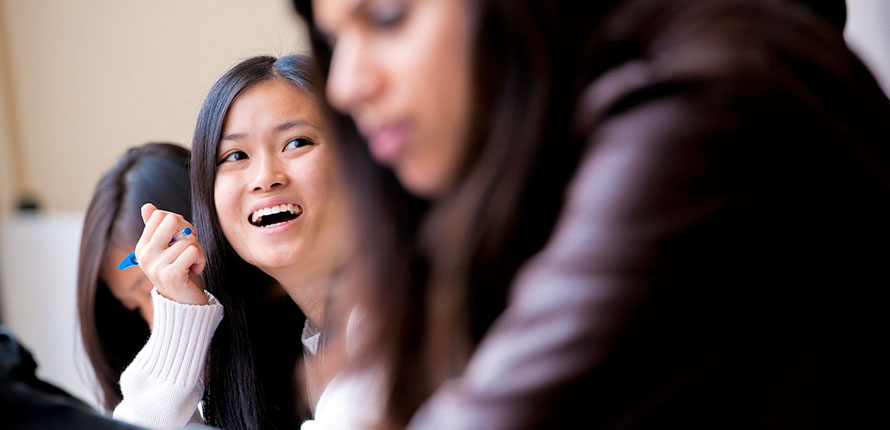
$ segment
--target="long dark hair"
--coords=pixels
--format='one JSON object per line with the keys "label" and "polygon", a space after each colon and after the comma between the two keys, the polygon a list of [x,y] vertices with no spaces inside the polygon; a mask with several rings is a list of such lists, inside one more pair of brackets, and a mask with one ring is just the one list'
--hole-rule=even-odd
{"label": "long dark hair", "polygon": [[144,203],[151,202],[161,209],[179,213],[188,219],[191,213],[189,195],[190,188],[188,171],[189,151],[183,147],[167,143],[151,143],[129,149],[119,161],[99,180],[86,214],[82,234],[78,264],[77,297],[78,312],[84,347],[100,386],[103,406],[110,411],[123,399],[118,383],[122,371],[142,348],[149,334],[149,327],[137,311],[129,311],[115,298],[99,275],[109,247],[113,245],[126,249],[135,247],[144,227],[140,211]]}
{"label": "long dark hair", "polygon": [[234,101],[242,92],[258,83],[273,79],[281,79],[294,85],[316,101],[319,88],[314,84],[312,59],[308,56],[292,55],[279,58],[264,56],[247,59],[226,72],[211,88],[200,110],[192,144],[193,156],[191,165],[194,224],[206,254],[207,264],[202,276],[205,288],[217,297],[225,307],[225,315],[212,340],[206,373],[205,418],[208,424],[228,429],[279,428],[295,428],[303,418],[309,418],[306,408],[297,408],[300,390],[295,389],[294,369],[300,353],[300,334],[306,318],[289,297],[281,294],[273,279],[238,256],[222,232],[214,202],[214,186],[217,168],[218,146],[227,112]]}
{"label": "long dark hair", "polygon": [[[373,312],[369,328],[374,334],[369,355],[384,362],[392,378],[388,402],[388,425],[403,426],[421,403],[441,381],[461,370],[477,342],[505,306],[508,287],[519,267],[544,245],[562,205],[562,193],[584,148],[583,137],[572,133],[572,118],[577,96],[597,68],[587,36],[596,29],[591,17],[601,16],[618,1],[572,3],[503,0],[465,2],[473,11],[473,121],[468,148],[474,148],[464,161],[462,180],[450,193],[426,210],[402,197],[403,205],[392,205],[392,185],[386,175],[362,165],[370,159],[350,120],[340,115],[334,119],[351,179],[350,187],[362,189],[363,199],[364,244],[375,251],[365,253],[377,270],[364,298]],[[328,74],[332,51],[314,25],[310,30],[313,49],[324,76]],[[394,219],[417,221],[400,224],[395,239],[384,239],[378,226]],[[295,8],[312,24],[312,6],[309,0],[294,0]],[[392,261],[411,261],[407,268]],[[417,240],[401,240],[416,235]]]}

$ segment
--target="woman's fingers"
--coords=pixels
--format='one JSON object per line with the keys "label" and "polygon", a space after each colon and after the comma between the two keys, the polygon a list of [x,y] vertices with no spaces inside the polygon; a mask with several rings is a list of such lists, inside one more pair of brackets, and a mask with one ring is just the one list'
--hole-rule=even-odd
{"label": "woman's fingers", "polygon": [[176,234],[180,232],[189,225],[181,215],[168,212],[164,214],[164,218],[158,226],[153,235],[148,245],[150,249],[157,250],[163,250],[171,246],[170,242]]}
{"label": "woman's fingers", "polygon": [[198,255],[194,262],[188,269],[190,271],[195,274],[199,274],[203,271],[206,261],[203,250],[194,234],[188,236],[184,236],[179,240],[170,246],[165,252],[165,257],[161,260],[166,261],[170,264],[173,264],[187,248],[192,247],[196,248]]}
{"label": "woman's fingers", "polygon": [[140,264],[148,277],[161,294],[170,299],[184,304],[207,304],[206,297],[203,292],[200,278],[193,273],[192,266],[199,265],[202,269],[205,262],[203,252],[193,236],[185,236],[158,255],[150,263]]}
{"label": "woman's fingers", "polygon": [[[142,234],[136,245],[135,252],[138,261],[143,261],[145,251],[154,235],[158,227],[165,218],[166,212],[153,209],[146,210],[147,205],[154,209],[154,205],[147,204],[143,206],[143,217],[145,224]],[[144,219],[147,211],[148,219]]]}
{"label": "woman's fingers", "polygon": [[191,268],[195,264],[200,260],[203,260],[200,250],[193,244],[189,244],[177,257],[170,265],[171,270],[178,274],[180,274],[184,277],[187,278]]}
{"label": "woman's fingers", "polygon": [[[146,225],[136,249],[136,255],[140,267],[159,292],[169,299],[188,304],[206,304],[207,300],[200,284],[200,278],[195,275],[200,274],[206,264],[203,251],[194,234],[184,236],[180,235],[184,229],[191,226],[180,214],[159,210],[149,203],[142,207],[141,212]],[[170,243],[177,235],[179,236],[175,242]]]}
{"label": "woman's fingers", "polygon": [[203,271],[206,265],[206,261],[201,261],[201,262],[194,264],[190,267],[190,272],[195,275],[200,275]]}
{"label": "woman's fingers", "polygon": [[195,275],[200,275],[203,271],[206,265],[206,258],[204,255],[203,250],[200,251],[201,258],[189,268],[190,272]]}
{"label": "woman's fingers", "polygon": [[171,264],[164,268],[171,284],[177,284],[183,287],[176,290],[167,292],[166,296],[181,303],[192,304],[207,304],[207,298],[202,289],[196,282],[200,282],[200,277],[196,280],[192,278],[191,267],[199,262],[203,263],[203,254],[195,244],[189,244],[177,257]]}
{"label": "woman's fingers", "polygon": [[197,239],[192,235],[187,236],[183,236],[175,242],[169,245],[169,247],[163,250],[161,256],[157,259],[164,264],[172,264],[186,248],[193,245],[197,245]]}
{"label": "woman's fingers", "polygon": [[153,204],[149,203],[145,203],[141,208],[141,215],[144,223],[147,224],[150,217],[153,212],[157,210],[157,209]]}

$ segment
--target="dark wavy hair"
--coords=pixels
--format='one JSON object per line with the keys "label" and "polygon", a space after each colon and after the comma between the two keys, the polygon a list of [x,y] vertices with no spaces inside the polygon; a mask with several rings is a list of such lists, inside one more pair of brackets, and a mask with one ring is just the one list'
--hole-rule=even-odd
{"label": "dark wavy hair", "polygon": [[129,311],[115,298],[99,275],[109,247],[115,245],[125,249],[132,249],[140,238],[144,225],[139,211],[144,203],[151,202],[161,209],[179,213],[188,219],[191,213],[189,195],[190,190],[188,169],[189,151],[183,147],[168,143],[150,143],[128,150],[118,162],[100,179],[86,213],[82,234],[78,264],[77,291],[78,314],[85,351],[98,380],[101,393],[101,403],[109,412],[123,399],[118,383],[122,371],[142,348],[149,335],[149,327],[137,311]]}
{"label": "dark wavy hair", "polygon": [[299,397],[302,390],[296,388],[294,369],[301,352],[300,335],[306,317],[289,297],[281,294],[273,279],[238,256],[222,232],[214,202],[214,186],[217,168],[218,146],[228,110],[239,95],[257,83],[277,79],[290,83],[317,101],[318,87],[314,84],[312,58],[302,55],[292,55],[279,58],[264,56],[247,59],[226,72],[211,88],[200,110],[192,144],[193,156],[191,166],[194,221],[198,237],[204,248],[208,264],[202,274],[204,287],[224,305],[226,314],[212,340],[206,369],[205,420],[208,424],[227,429],[296,428],[301,420],[311,417]]}

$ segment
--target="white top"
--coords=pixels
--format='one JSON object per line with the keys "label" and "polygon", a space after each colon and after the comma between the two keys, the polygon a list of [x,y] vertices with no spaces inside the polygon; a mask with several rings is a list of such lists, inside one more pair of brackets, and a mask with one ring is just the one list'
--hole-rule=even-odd
{"label": "white top", "polygon": [[311,368],[311,362],[318,353],[319,344],[321,336],[320,330],[314,327],[307,318],[305,323],[301,337],[301,341],[303,346],[303,361],[305,382],[305,393],[314,417],[316,406],[319,400],[320,395],[315,378],[315,374]]}
{"label": "white top", "polygon": [[[203,369],[212,336],[223,316],[223,307],[214,296],[206,292],[209,305],[186,305],[167,299],[153,289],[151,293],[154,310],[152,332],[145,346],[122,374],[120,384],[124,400],[113,411],[113,418],[150,428],[159,429],[177,428],[204,422],[197,408],[204,394]],[[373,427],[381,415],[382,405],[379,389],[382,380],[380,372],[354,372],[335,375],[319,397],[317,393],[308,393],[310,402],[314,407],[314,419],[303,423],[301,430],[365,429]],[[316,355],[321,332],[306,322],[301,338],[304,349],[304,359]],[[357,322],[353,311],[347,324],[347,345],[354,344]]]}
{"label": "white top", "polygon": [[367,429],[378,428],[377,424],[382,415],[383,404],[380,390],[382,379],[382,372],[358,371],[347,373],[340,373],[334,376],[322,393],[315,410],[313,420],[304,421],[300,430],[326,430]]}
{"label": "white top", "polygon": [[[334,376],[323,391],[314,410],[314,420],[304,421],[300,430],[326,430],[367,429],[378,428],[379,421],[382,416],[383,402],[384,397],[381,391],[385,381],[383,369],[372,368],[346,372],[341,372]],[[346,337],[347,353],[350,357],[354,356],[360,341],[359,312],[354,310],[349,316],[347,323]]]}
{"label": "white top", "polygon": [[120,385],[124,400],[113,410],[113,418],[150,428],[167,429],[203,423],[198,411],[198,405],[203,395],[203,370],[206,356],[213,334],[223,317],[223,307],[214,296],[207,294],[209,305],[188,305],[169,300],[153,289],[151,293],[153,308],[153,329],[147,343],[121,375]]}

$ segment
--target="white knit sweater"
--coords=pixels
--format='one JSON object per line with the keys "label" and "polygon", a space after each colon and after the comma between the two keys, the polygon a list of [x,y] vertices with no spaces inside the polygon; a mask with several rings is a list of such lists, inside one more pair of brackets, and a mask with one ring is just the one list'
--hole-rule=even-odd
{"label": "white knit sweater", "polygon": [[151,293],[153,308],[153,329],[147,343],[121,375],[120,385],[124,400],[113,411],[113,418],[150,428],[167,429],[203,423],[197,409],[203,394],[203,370],[206,356],[212,336],[223,316],[223,308],[216,298],[207,293],[209,305],[186,305],[167,299],[153,289]]}
{"label": "white knit sweater", "polygon": [[[209,305],[186,305],[167,299],[153,289],[151,293],[154,310],[153,330],[145,346],[122,374],[120,384],[124,400],[113,411],[113,418],[154,429],[171,429],[204,422],[197,409],[203,394],[203,367],[212,336],[223,316],[223,307],[214,296],[207,294]],[[377,372],[337,374],[322,392],[315,408],[315,419],[302,424],[301,430],[363,429],[372,427],[379,416],[381,403],[378,391],[382,379]],[[307,323],[303,332],[302,340],[305,355],[316,355],[319,332]],[[347,327],[347,344],[351,344],[357,329],[356,319],[351,314]],[[309,393],[311,402],[315,404],[317,393]]]}

